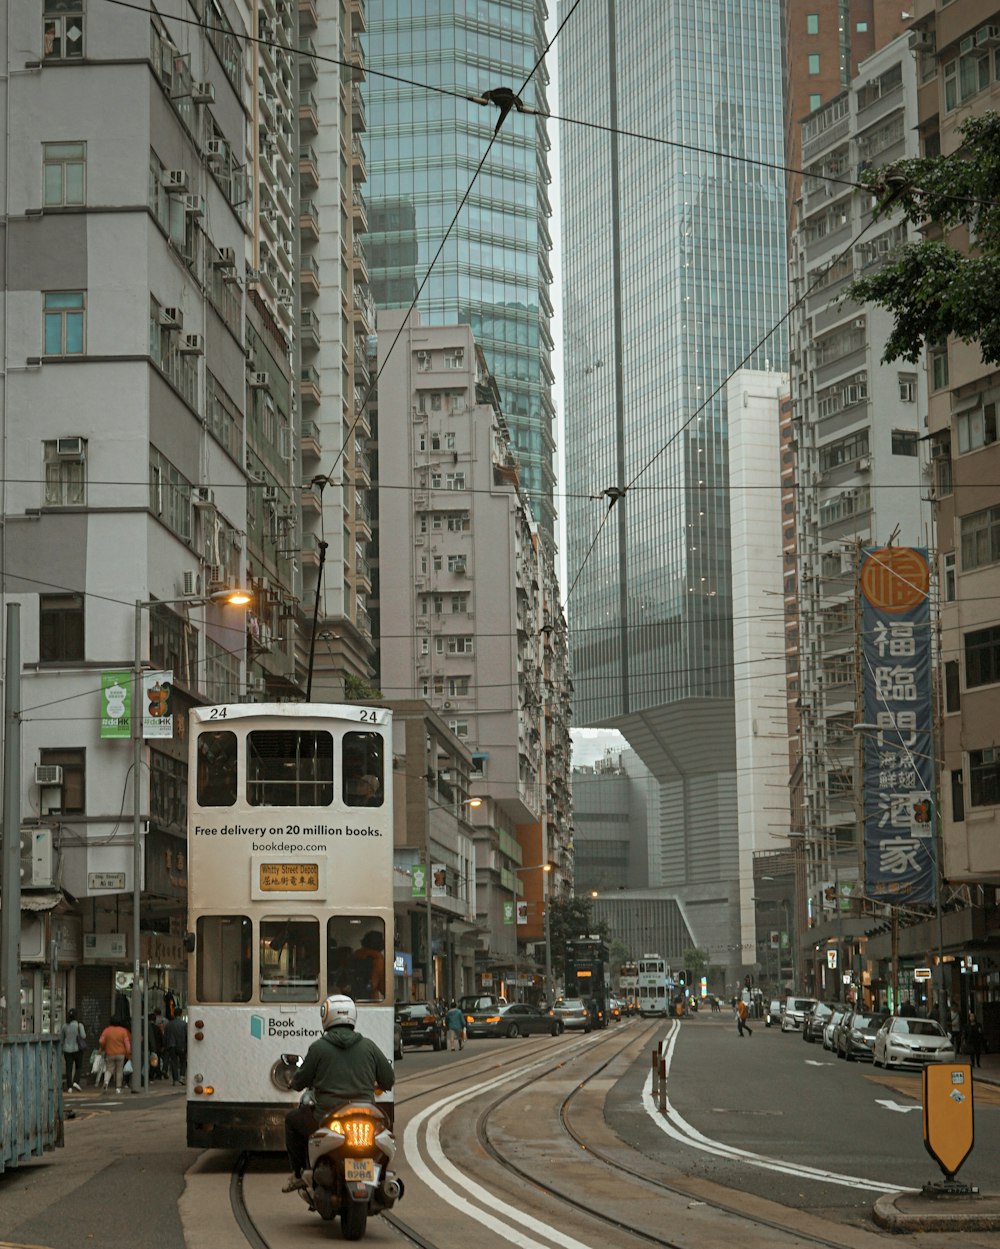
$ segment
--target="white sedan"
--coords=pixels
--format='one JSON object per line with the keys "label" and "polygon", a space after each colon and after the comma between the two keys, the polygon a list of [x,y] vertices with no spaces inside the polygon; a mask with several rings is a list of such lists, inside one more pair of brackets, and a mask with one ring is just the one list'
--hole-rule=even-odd
{"label": "white sedan", "polygon": [[955,1060],[955,1051],[950,1037],[938,1021],[923,1018],[894,1016],[887,1019],[876,1035],[873,1046],[873,1062],[876,1067],[922,1066],[930,1062],[947,1062]]}

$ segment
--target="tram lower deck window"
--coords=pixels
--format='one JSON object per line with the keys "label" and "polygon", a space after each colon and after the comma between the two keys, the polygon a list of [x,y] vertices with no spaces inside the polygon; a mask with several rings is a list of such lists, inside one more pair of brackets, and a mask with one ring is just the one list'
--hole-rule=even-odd
{"label": "tram lower deck window", "polygon": [[260,923],[260,1002],[315,1002],[319,1000],[319,976],[320,968],[319,945],[319,922],[313,917],[282,916],[263,918]]}
{"label": "tram lower deck window", "polygon": [[344,993],[358,1001],[383,1001],[386,995],[385,976],[385,924],[380,916],[333,916],[327,922],[327,992],[331,994]]}
{"label": "tram lower deck window", "polygon": [[236,915],[198,916],[196,927],[196,971],[197,999],[201,1002],[249,1002],[252,995],[252,927],[249,917]]}

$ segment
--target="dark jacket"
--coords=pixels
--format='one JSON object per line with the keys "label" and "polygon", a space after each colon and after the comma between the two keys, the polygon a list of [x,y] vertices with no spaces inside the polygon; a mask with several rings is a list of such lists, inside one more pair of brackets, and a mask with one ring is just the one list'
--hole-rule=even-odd
{"label": "dark jacket", "polygon": [[187,1023],[183,1018],[177,1016],[167,1021],[163,1035],[164,1047],[182,1053],[187,1053]]}
{"label": "dark jacket", "polygon": [[298,1091],[313,1089],[320,1110],[329,1110],[352,1100],[373,1103],[376,1085],[383,1090],[392,1089],[394,1082],[394,1072],[391,1064],[374,1042],[349,1028],[338,1026],[328,1030],[310,1046],[303,1063],[292,1078],[292,1088]]}

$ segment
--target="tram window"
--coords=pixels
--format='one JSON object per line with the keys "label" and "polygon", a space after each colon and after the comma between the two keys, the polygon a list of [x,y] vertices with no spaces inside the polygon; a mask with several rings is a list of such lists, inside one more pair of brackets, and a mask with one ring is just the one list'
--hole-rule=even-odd
{"label": "tram window", "polygon": [[237,794],[237,737],[232,731],[202,732],[198,738],[197,761],[197,801],[200,806],[231,806],[235,803]]}
{"label": "tram window", "polygon": [[248,917],[236,915],[198,916],[196,927],[196,969],[197,999],[201,1002],[248,1002],[252,994],[252,951],[251,922]]}
{"label": "tram window", "polygon": [[369,732],[347,732],[343,740],[343,801],[350,806],[382,806],[384,801],[384,740],[381,734]]}
{"label": "tram window", "polygon": [[319,922],[311,917],[293,916],[265,917],[260,923],[260,1002],[314,1002],[319,1000]]}
{"label": "tram window", "polygon": [[345,993],[358,1001],[381,1001],[385,999],[385,926],[382,918],[373,916],[336,916],[328,919],[327,994]]}
{"label": "tram window", "polygon": [[298,730],[253,731],[247,737],[247,799],[251,806],[285,807],[329,806],[333,797],[333,738],[329,732]]}

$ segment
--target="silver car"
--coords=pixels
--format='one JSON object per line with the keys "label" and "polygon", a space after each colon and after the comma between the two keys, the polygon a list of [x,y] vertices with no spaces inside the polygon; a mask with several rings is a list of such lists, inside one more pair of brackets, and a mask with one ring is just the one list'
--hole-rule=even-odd
{"label": "silver car", "polygon": [[561,1020],[565,1030],[576,1029],[589,1033],[592,1028],[592,1021],[590,1012],[586,1004],[580,999],[567,999],[557,1001],[554,1008],[555,1015]]}
{"label": "silver car", "polygon": [[889,1017],[876,1034],[873,1046],[873,1064],[877,1067],[923,1066],[930,1062],[947,1062],[955,1060],[955,1051],[950,1036],[936,1020],[911,1017]]}
{"label": "silver car", "polygon": [[811,998],[787,997],[781,1015],[781,1031],[801,1031],[804,1017],[816,1004],[816,1000]]}

